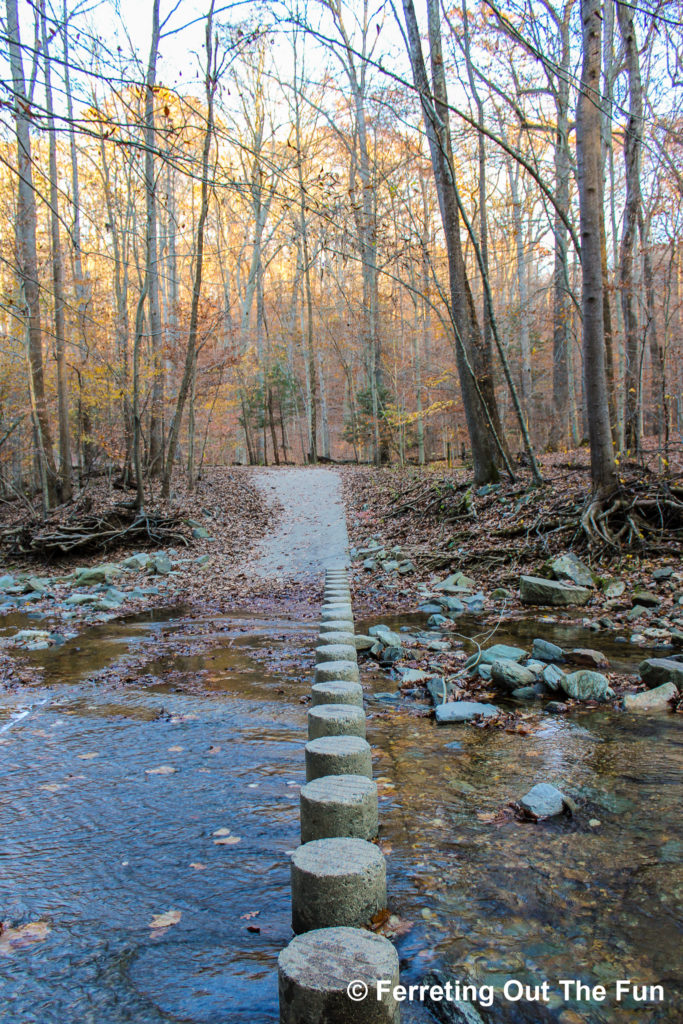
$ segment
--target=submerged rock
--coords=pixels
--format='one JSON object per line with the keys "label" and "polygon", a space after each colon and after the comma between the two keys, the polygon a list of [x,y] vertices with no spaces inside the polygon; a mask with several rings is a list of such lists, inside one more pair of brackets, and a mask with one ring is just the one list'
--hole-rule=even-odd
{"label": "submerged rock", "polygon": [[566,652],[565,657],[570,664],[595,668],[609,668],[609,663],[605,655],[601,652],[590,649],[583,649],[579,648]]}
{"label": "submerged rock", "polygon": [[615,695],[606,677],[600,673],[587,670],[580,670],[563,676],[559,683],[561,689],[570,697],[580,700],[605,700]]}
{"label": "submerged rock", "polygon": [[635,712],[671,711],[670,702],[678,697],[679,691],[673,682],[668,682],[649,690],[635,694],[625,694],[624,699],[624,710]]}
{"label": "submerged rock", "polygon": [[564,794],[553,785],[546,783],[539,783],[532,788],[519,802],[524,809],[538,818],[545,818],[562,814],[570,804]]}
{"label": "submerged rock", "polygon": [[493,717],[499,714],[499,709],[493,705],[470,701],[456,701],[438,705],[435,712],[437,722],[442,723],[470,721],[478,716]]}
{"label": "submerged rock", "polygon": [[529,576],[521,576],[520,581],[520,594],[522,602],[530,604],[561,606],[582,606],[588,603],[592,595],[592,591],[585,587]]}
{"label": "submerged rock", "polygon": [[393,631],[386,625],[380,624],[370,628],[368,632],[370,636],[374,637],[380,641],[384,646],[402,647],[402,639],[399,634]]}
{"label": "submerged rock", "polygon": [[519,662],[527,657],[527,653],[524,649],[503,644],[496,644],[469,657],[464,666],[467,669],[471,668],[478,664],[487,664],[491,665],[498,660],[505,660],[515,662]]}

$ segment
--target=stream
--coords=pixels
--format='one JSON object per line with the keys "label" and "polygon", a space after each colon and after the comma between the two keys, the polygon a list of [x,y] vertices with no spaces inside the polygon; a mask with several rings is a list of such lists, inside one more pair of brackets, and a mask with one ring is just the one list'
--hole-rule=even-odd
{"label": "stream", "polygon": [[[278,1020],[276,958],[291,936],[288,852],[298,845],[298,799],[304,773],[306,707],[316,626],[283,615],[239,613],[204,624],[211,649],[196,652],[191,643],[198,620],[183,618],[183,609],[167,609],[92,627],[71,642],[29,654],[43,669],[43,681],[20,700],[10,692],[0,697],[0,897],[3,920],[15,926],[40,919],[49,925],[45,940],[0,956],[1,1020],[35,1024],[274,1023]],[[464,726],[439,726],[407,704],[388,710],[370,700],[368,727],[380,792],[381,841],[388,850],[390,909],[412,925],[397,941],[404,983],[418,982],[433,967],[455,978],[499,986],[509,977],[533,984],[548,979],[553,994],[545,1004],[497,1002],[485,1019],[506,1022],[667,1022],[683,1021],[681,947],[683,830],[680,795],[683,748],[677,716],[632,717],[610,710],[588,710],[558,717],[542,713],[526,735]],[[552,782],[579,801],[578,814],[535,825],[494,821],[499,811],[539,781]],[[665,1004],[613,1003],[612,986],[617,978],[665,986]],[[556,980],[574,978],[607,986],[606,1003],[574,1003],[558,999]],[[592,643],[563,623],[544,622],[542,636],[560,643],[605,648],[592,633]],[[495,641],[528,644],[536,622],[507,622]],[[143,673],[119,671],[122,657],[143,650],[150,639],[156,642]],[[616,642],[609,658],[632,672],[643,653]],[[401,1017],[407,1023],[435,1019],[415,1005]],[[373,672],[368,685],[382,691],[394,686]],[[155,917],[172,911],[177,923],[153,926]],[[462,632],[480,629],[475,621],[460,620]],[[187,652],[177,651],[187,633]]]}

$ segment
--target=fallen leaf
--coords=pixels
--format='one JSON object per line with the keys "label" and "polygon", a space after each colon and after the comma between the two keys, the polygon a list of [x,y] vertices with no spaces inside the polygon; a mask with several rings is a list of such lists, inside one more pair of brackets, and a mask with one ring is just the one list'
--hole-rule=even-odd
{"label": "fallen leaf", "polygon": [[66,786],[59,784],[46,784],[38,787],[39,790],[46,791],[52,793],[54,793],[66,788]]}
{"label": "fallen leaf", "polygon": [[224,827],[222,827],[211,833],[215,836],[227,836],[231,834],[231,829]]}
{"label": "fallen leaf", "polygon": [[78,758],[82,760],[91,760],[98,757],[100,753],[94,752],[85,753],[77,755]]}
{"label": "fallen leaf", "polygon": [[152,929],[163,929],[175,925],[181,920],[182,912],[178,910],[171,910],[164,913],[158,914],[153,916],[149,926]]}
{"label": "fallen leaf", "polygon": [[51,931],[51,927],[47,922],[38,920],[15,928],[4,928],[0,934],[0,955],[9,956],[16,950],[21,950],[44,940]]}
{"label": "fallen leaf", "polygon": [[260,911],[256,910],[257,911],[252,911],[245,914],[241,915],[240,920],[249,920],[254,918],[260,914]]}
{"label": "fallen leaf", "polygon": [[215,845],[234,845],[240,842],[242,838],[235,836],[229,836],[213,840]]}
{"label": "fallen leaf", "polygon": [[206,865],[200,862],[191,862],[190,865],[191,868],[197,871],[201,871],[206,870]]}
{"label": "fallen leaf", "polygon": [[145,772],[146,774],[155,775],[169,775],[176,772],[178,770],[174,767],[169,765],[163,765],[152,769],[146,769]]}
{"label": "fallen leaf", "polygon": [[208,753],[212,755],[214,755],[220,752],[221,750],[221,746],[219,745],[211,745],[209,748]]}
{"label": "fallen leaf", "polygon": [[182,746],[176,745],[175,746],[171,746],[168,748],[168,752],[176,753],[177,752],[183,752],[184,748]]}

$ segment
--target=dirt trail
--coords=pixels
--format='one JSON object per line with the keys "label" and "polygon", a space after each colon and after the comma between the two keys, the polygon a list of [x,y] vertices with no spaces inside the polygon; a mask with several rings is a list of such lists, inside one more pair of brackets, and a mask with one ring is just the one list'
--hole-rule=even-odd
{"label": "dirt trail", "polygon": [[331,565],[348,565],[348,537],[339,476],[332,470],[316,468],[272,469],[260,471],[252,479],[266,496],[279,502],[284,510],[277,530],[262,540],[250,569],[254,575],[262,577],[315,575]]}

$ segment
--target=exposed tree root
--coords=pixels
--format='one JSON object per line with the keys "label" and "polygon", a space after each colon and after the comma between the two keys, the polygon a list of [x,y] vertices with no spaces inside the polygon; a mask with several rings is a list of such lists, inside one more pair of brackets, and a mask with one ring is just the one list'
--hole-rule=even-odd
{"label": "exposed tree root", "polygon": [[181,531],[182,520],[177,516],[151,513],[142,514],[132,509],[118,507],[106,513],[74,517],[64,522],[47,525],[37,520],[30,520],[3,530],[0,534],[0,541],[13,556],[23,555],[47,560],[77,554],[86,554],[109,551],[122,546],[165,546],[171,544],[188,545],[188,539]]}

